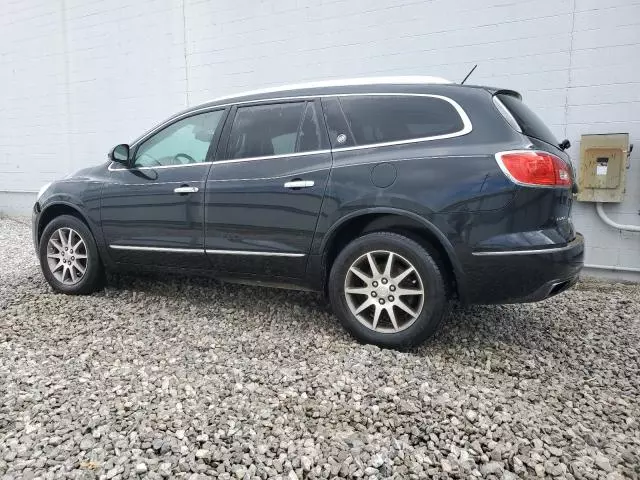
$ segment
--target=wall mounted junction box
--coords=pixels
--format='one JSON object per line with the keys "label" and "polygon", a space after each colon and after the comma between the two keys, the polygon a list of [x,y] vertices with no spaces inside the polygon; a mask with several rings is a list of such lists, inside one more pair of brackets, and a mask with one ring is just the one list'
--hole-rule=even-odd
{"label": "wall mounted junction box", "polygon": [[580,146],[580,164],[578,184],[579,190],[577,197],[577,201],[594,202],[622,202],[624,197],[628,154],[629,150],[629,134],[624,132],[619,134],[598,134],[582,135]]}

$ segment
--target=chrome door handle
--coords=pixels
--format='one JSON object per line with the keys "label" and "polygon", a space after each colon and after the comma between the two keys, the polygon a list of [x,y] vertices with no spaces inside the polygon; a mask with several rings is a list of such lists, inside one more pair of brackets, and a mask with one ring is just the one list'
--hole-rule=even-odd
{"label": "chrome door handle", "polygon": [[295,189],[313,187],[314,185],[314,181],[310,180],[304,181],[306,180],[293,180],[295,181],[291,181],[284,183],[284,188]]}
{"label": "chrome door handle", "polygon": [[173,189],[174,193],[178,194],[182,194],[195,193],[199,191],[198,187],[183,186]]}

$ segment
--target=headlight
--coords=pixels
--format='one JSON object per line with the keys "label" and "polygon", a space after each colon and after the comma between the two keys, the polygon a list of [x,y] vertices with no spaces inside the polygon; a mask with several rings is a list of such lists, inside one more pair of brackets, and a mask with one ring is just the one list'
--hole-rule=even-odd
{"label": "headlight", "polygon": [[38,201],[44,192],[49,188],[52,183],[53,182],[48,182],[50,183],[47,183],[41,187],[37,195],[36,201]]}

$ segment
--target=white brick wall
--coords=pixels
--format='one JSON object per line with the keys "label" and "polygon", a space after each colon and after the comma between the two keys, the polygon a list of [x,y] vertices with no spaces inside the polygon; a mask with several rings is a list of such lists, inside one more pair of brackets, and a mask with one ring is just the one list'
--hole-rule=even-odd
{"label": "white brick wall", "polygon": [[[102,161],[111,145],[132,139],[174,111],[218,96],[251,88],[314,79],[381,74],[433,74],[460,81],[475,62],[479,64],[471,82],[515,88],[561,137],[568,137],[574,145],[571,152],[577,156],[581,133],[629,132],[638,147],[632,156],[625,203],[606,207],[613,219],[639,225],[640,221],[640,0],[428,0],[235,0],[4,0],[0,22],[0,211],[27,213],[34,193],[41,184],[84,166]],[[588,239],[587,263],[640,268],[640,234],[618,232],[599,221],[591,204],[577,204],[574,221]]]}

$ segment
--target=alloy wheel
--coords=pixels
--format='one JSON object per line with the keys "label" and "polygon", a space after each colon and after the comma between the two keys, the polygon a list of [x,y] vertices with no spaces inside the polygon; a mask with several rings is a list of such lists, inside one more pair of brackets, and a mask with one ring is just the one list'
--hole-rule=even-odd
{"label": "alloy wheel", "polygon": [[70,228],[58,228],[50,237],[47,244],[47,261],[49,269],[56,280],[61,283],[67,285],[73,285],[78,283],[82,279],[86,272],[88,261],[88,254],[85,242],[78,232]]}
{"label": "alloy wheel", "polygon": [[372,330],[383,333],[395,333],[406,329],[416,321],[423,309],[425,294],[423,282],[416,268],[405,258],[391,251],[378,250],[366,253],[355,260],[347,272],[344,285],[344,292],[347,304],[352,314],[364,325]]}

